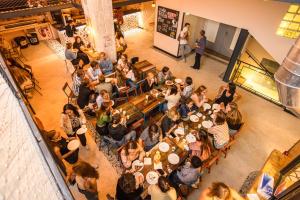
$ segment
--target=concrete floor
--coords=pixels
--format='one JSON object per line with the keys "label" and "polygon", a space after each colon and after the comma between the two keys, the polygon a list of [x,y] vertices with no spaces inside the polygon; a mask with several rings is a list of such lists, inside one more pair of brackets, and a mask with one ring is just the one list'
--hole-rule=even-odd
{"label": "concrete floor", "polygon": [[[197,198],[202,189],[208,186],[214,181],[222,181],[234,188],[238,190],[249,173],[256,170],[260,169],[270,152],[274,149],[284,151],[290,148],[300,137],[299,126],[300,128],[300,120],[293,116],[283,111],[280,107],[273,104],[242,89],[236,90],[242,97],[238,103],[245,123],[242,133],[228,155],[226,159],[221,159],[219,165],[213,167],[211,174],[205,174],[199,190],[197,190],[188,198],[192,200]],[[67,101],[62,89],[63,84],[67,81],[70,83],[70,76],[66,71],[64,61],[59,59],[43,42],[39,45],[30,47],[23,52],[29,63],[33,68],[35,74],[41,85],[43,96],[37,94],[31,99],[31,103],[47,129],[55,129],[59,130],[59,121],[63,106]],[[157,66],[159,69],[166,65],[170,68],[174,75],[181,78],[188,76],[192,77],[196,86],[203,84],[207,86],[208,90],[208,96],[213,99],[216,96],[219,86],[225,84],[218,76],[226,70],[226,65],[206,57],[202,58],[202,65],[201,70],[197,71],[189,67],[193,64],[194,55],[189,56],[186,63],[182,61],[178,61],[172,57],[157,50],[152,47],[153,41],[151,33],[144,31],[135,31],[125,35],[128,46],[127,54],[131,57],[136,55],[142,60],[146,59]],[[114,195],[117,178],[116,172],[101,152],[96,149],[95,144],[90,137],[88,142],[91,146],[90,150],[80,149],[80,157],[83,159],[99,165],[100,180],[101,190],[100,199],[105,199],[106,192]],[[76,189],[72,188],[74,192],[76,199],[83,199]]]}

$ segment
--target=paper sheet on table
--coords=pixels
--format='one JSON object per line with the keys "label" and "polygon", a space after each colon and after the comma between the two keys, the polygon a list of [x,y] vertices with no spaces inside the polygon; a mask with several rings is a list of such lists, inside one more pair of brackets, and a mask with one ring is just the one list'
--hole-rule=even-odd
{"label": "paper sheet on table", "polygon": [[152,159],[150,158],[145,157],[144,160],[144,165],[151,165],[152,163]]}
{"label": "paper sheet on table", "polygon": [[159,169],[163,169],[162,166],[162,162],[158,162],[160,163],[155,164],[157,163],[154,163],[154,168],[155,170]]}

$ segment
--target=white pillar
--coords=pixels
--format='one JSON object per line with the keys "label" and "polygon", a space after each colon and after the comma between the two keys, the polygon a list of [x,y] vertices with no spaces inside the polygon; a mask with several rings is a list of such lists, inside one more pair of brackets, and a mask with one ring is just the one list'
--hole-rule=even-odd
{"label": "white pillar", "polygon": [[115,34],[114,33],[113,13],[112,6],[112,0],[82,0],[82,7],[83,7],[89,32],[89,36],[92,44],[95,49],[99,52],[105,52],[112,60],[116,60]]}

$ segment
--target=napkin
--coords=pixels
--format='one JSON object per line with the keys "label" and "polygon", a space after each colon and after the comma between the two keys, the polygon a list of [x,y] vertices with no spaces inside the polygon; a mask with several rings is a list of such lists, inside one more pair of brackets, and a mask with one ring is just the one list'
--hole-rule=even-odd
{"label": "napkin", "polygon": [[154,163],[154,168],[155,170],[159,169],[163,169],[162,164],[162,162],[158,162],[160,163]]}
{"label": "napkin", "polygon": [[144,160],[144,165],[151,165],[152,163],[152,159],[150,158],[145,157]]}

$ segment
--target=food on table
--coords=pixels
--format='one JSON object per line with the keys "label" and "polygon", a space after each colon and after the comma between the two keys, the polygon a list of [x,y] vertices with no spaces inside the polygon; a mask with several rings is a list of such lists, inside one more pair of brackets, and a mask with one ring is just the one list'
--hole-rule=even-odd
{"label": "food on table", "polygon": [[159,151],[156,151],[156,152],[153,159],[154,161],[154,163],[159,163],[161,158],[161,155]]}
{"label": "food on table", "polygon": [[168,80],[164,83],[169,86],[174,84],[173,81],[169,80]]}
{"label": "food on table", "polygon": [[196,142],[196,138],[193,134],[189,133],[186,137],[187,142],[190,143]]}
{"label": "food on table", "polygon": [[169,149],[169,144],[165,142],[161,142],[159,145],[159,150],[162,152],[167,152]]}
{"label": "food on table", "polygon": [[203,104],[204,111],[205,111],[211,108],[210,104],[206,103]]}
{"label": "food on table", "polygon": [[133,160],[132,167],[135,171],[141,171],[143,169],[144,165],[144,163],[139,160],[135,160],[134,162]]}
{"label": "food on table", "polygon": [[199,117],[196,115],[191,115],[190,117],[190,121],[194,122],[198,122],[199,121]]}
{"label": "food on table", "polygon": [[153,171],[151,171],[147,173],[146,178],[147,182],[152,185],[157,184],[159,176],[157,172]]}
{"label": "food on table", "polygon": [[179,163],[180,159],[178,155],[176,153],[172,153],[168,155],[168,161],[169,163],[174,165]]}

